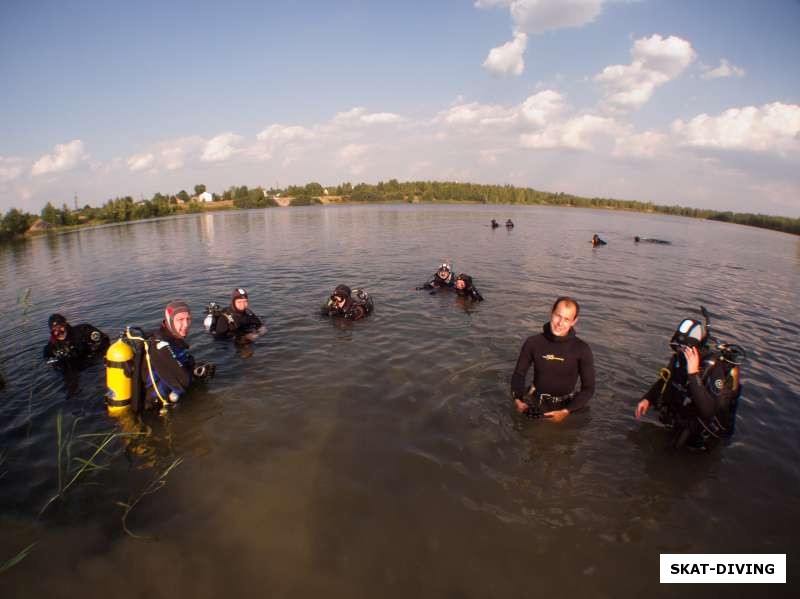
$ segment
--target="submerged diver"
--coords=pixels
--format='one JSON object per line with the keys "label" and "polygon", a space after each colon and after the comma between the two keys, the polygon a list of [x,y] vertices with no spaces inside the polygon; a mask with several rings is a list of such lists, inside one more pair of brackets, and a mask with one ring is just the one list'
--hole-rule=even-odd
{"label": "submerged diver", "polygon": [[637,243],[642,242],[657,244],[671,244],[670,241],[653,238],[649,238],[645,237],[635,236],[633,240]]}
{"label": "submerged diver", "polygon": [[[185,340],[191,326],[192,319],[190,310],[187,304],[180,300],[170,302],[166,307],[163,320],[158,331],[146,339],[149,363],[142,365],[141,378],[146,390],[144,398],[144,409],[160,408],[167,403],[177,403],[195,381],[204,382],[212,378],[215,372],[215,366],[211,363],[197,364],[194,358],[189,352],[189,346]],[[142,407],[134,405],[134,410],[137,411]]]}
{"label": "submerged diver", "polygon": [[338,317],[342,317],[347,320],[359,320],[364,318],[372,312],[374,305],[371,297],[364,289],[352,289],[346,285],[337,285],[328,301],[322,307],[321,311],[324,316]]}
{"label": "submerged diver", "polygon": [[48,320],[48,325],[51,335],[43,351],[44,359],[56,369],[74,369],[81,370],[88,366],[93,359],[104,354],[109,345],[109,339],[107,335],[90,324],[70,325],[64,316],[57,314],[52,314]]}
{"label": "submerged diver", "polygon": [[706,319],[705,324],[692,319],[683,319],[670,340],[670,345],[674,352],[667,367],[661,370],[659,380],[654,383],[637,405],[635,415],[637,419],[645,415],[652,403],[658,411],[660,421],[675,432],[672,446],[705,450],[710,449],[722,439],[733,436],[736,410],[741,391],[739,366],[745,355],[744,350],[735,345],[717,344],[712,348],[709,343],[708,313],[700,307]]}
{"label": "submerged diver", "polygon": [[[533,418],[546,417],[558,422],[564,419],[571,413],[585,406],[593,395],[595,387],[595,374],[593,354],[588,344],[577,337],[573,328],[578,321],[579,305],[573,298],[559,297],[553,305],[549,322],[544,324],[542,333],[529,337],[523,344],[511,380],[511,391],[517,411]],[[533,385],[525,394],[525,377],[532,364],[534,368]],[[581,383],[580,390],[575,392],[575,386],[579,376]]]}
{"label": "submerged diver", "polygon": [[514,224],[511,219],[508,219],[505,225],[507,229],[509,229],[514,228]]}
{"label": "submerged diver", "polygon": [[492,219],[491,222],[491,227],[492,229],[500,227],[500,224],[494,219]]}
{"label": "submerged diver", "polygon": [[601,239],[598,234],[594,234],[591,241],[592,246],[595,247],[600,246],[607,245],[607,242]]}
{"label": "submerged diver", "polygon": [[232,293],[231,306],[222,309],[215,303],[210,303],[207,309],[207,315],[204,322],[206,329],[218,338],[225,338],[234,337],[237,342],[250,342],[266,332],[266,327],[262,323],[261,319],[249,309],[249,300],[247,291],[243,288],[236,288]]}
{"label": "submerged diver", "polygon": [[424,289],[453,288],[455,284],[455,276],[450,265],[446,263],[442,263],[432,277],[430,281],[426,282],[422,287],[418,287],[417,290]]}
{"label": "submerged diver", "polygon": [[472,299],[474,301],[484,301],[482,296],[474,285],[472,277],[466,274],[459,274],[456,278],[454,286],[457,294],[461,297]]}

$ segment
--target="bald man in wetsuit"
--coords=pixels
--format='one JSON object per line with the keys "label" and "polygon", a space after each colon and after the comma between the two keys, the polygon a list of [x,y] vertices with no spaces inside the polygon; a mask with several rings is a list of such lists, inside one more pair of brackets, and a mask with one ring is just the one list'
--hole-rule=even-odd
{"label": "bald man in wetsuit", "polygon": [[[542,333],[529,337],[523,345],[511,381],[512,396],[518,412],[534,418],[543,417],[559,422],[586,405],[593,395],[595,387],[595,373],[593,355],[589,345],[577,337],[573,328],[578,320],[580,306],[573,298],[559,297],[553,305],[549,322],[544,324]],[[526,393],[525,386],[525,376],[532,365],[534,369],[533,386]],[[576,390],[577,379],[580,378],[580,389]]]}

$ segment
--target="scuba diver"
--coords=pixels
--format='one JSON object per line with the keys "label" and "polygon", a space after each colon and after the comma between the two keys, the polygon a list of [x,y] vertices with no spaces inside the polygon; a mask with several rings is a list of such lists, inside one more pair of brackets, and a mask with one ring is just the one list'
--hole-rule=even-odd
{"label": "scuba diver", "polygon": [[466,274],[459,274],[456,278],[454,287],[458,296],[468,298],[474,301],[484,301],[482,296],[474,285],[472,277]]}
{"label": "scuba diver", "polygon": [[[517,412],[531,418],[549,418],[556,422],[562,421],[571,413],[585,406],[595,393],[595,372],[592,350],[586,342],[577,337],[573,327],[578,322],[579,304],[571,297],[558,297],[553,305],[549,322],[544,324],[542,333],[529,337],[522,346],[511,380],[511,392]],[[534,366],[533,385],[525,393],[525,378],[530,366]],[[574,390],[579,376],[581,383],[580,390]]]}
{"label": "scuba diver", "polygon": [[364,318],[372,312],[374,305],[371,297],[364,289],[352,289],[346,285],[341,284],[336,287],[327,302],[322,307],[321,312],[323,316],[338,317],[342,317],[347,320],[359,320]]}
{"label": "scuba diver", "polygon": [[593,247],[595,247],[607,245],[607,242],[601,239],[598,234],[594,234],[591,240],[591,243]]}
{"label": "scuba diver", "polygon": [[508,219],[505,225],[507,229],[511,229],[514,228],[514,224],[511,219]]}
{"label": "scuba diver", "polygon": [[634,239],[635,243],[644,242],[656,244],[664,244],[668,245],[672,243],[670,241],[653,238],[649,238],[645,237],[635,236]]}
{"label": "scuba diver", "polygon": [[661,369],[659,380],[654,383],[637,405],[635,415],[638,420],[647,412],[651,404],[658,410],[660,421],[675,432],[672,445],[677,449],[685,446],[691,449],[709,450],[722,439],[733,436],[736,411],[741,390],[739,367],[746,355],[743,349],[736,345],[721,344],[711,337],[708,312],[701,306],[704,323],[691,319],[683,319],[670,340],[670,346],[674,352],[667,367]]}
{"label": "scuba diver", "polygon": [[494,229],[500,227],[500,224],[494,219],[492,219],[491,222],[491,228]]}
{"label": "scuba diver", "polygon": [[211,302],[206,309],[206,317],[204,321],[205,329],[220,339],[233,337],[237,343],[244,343],[251,342],[266,332],[266,326],[262,324],[261,319],[249,309],[249,300],[247,291],[243,288],[236,288],[232,293],[230,307],[220,308],[218,304]]}
{"label": "scuba diver", "polygon": [[43,351],[43,356],[47,363],[59,370],[71,369],[82,370],[86,368],[94,358],[103,355],[109,346],[109,339],[106,334],[88,323],[71,326],[63,315],[53,313],[48,320],[48,325],[51,335]]}
{"label": "scuba diver", "polygon": [[451,266],[447,263],[442,263],[432,277],[430,281],[426,282],[422,287],[417,287],[416,290],[427,289],[425,290],[444,288],[452,288],[455,284],[455,276],[452,271]]}
{"label": "scuba diver", "polygon": [[163,407],[168,403],[177,403],[194,381],[206,382],[212,378],[215,372],[215,367],[213,363],[196,364],[194,357],[189,353],[189,346],[185,340],[191,326],[191,313],[187,304],[179,299],[169,303],[165,309],[165,316],[158,331],[146,339],[148,360],[141,368],[141,380],[145,388],[142,406],[134,406],[134,411],[146,410]]}

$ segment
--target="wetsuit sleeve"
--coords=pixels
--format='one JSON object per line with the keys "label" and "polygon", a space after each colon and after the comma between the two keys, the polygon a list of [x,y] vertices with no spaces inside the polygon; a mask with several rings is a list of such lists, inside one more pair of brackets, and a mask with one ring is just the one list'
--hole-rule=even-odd
{"label": "wetsuit sleeve", "polygon": [[[150,357],[153,369],[163,383],[173,391],[180,395],[186,391],[191,383],[192,378],[190,370],[182,366],[173,355],[168,343],[155,340],[150,340]],[[146,378],[146,382],[149,378],[149,373],[145,372]],[[147,368],[146,363],[143,368]]]}
{"label": "wetsuit sleeve", "polygon": [[52,357],[53,357],[52,348],[52,346],[49,342],[44,346],[43,351],[43,358],[46,360]]}
{"label": "wetsuit sleeve", "polygon": [[483,297],[477,289],[473,288],[471,291],[471,295],[474,300],[479,301],[483,301],[484,299]]}
{"label": "wetsuit sleeve", "polygon": [[583,351],[581,353],[579,365],[579,375],[581,383],[580,390],[569,404],[569,411],[572,412],[579,410],[587,404],[594,394],[596,382],[593,353],[589,345],[584,343]]}
{"label": "wetsuit sleeve", "polygon": [[522,346],[511,380],[511,387],[512,395],[517,398],[523,398],[525,393],[525,379],[528,371],[533,362],[533,337],[530,337]]}
{"label": "wetsuit sleeve", "polygon": [[231,324],[225,311],[219,313],[216,319],[214,329],[214,335],[218,337],[223,337],[227,336],[230,332],[230,328]]}

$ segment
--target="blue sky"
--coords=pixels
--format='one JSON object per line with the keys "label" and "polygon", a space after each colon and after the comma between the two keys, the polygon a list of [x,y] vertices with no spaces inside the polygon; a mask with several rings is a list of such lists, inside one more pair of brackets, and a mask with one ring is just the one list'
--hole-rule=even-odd
{"label": "blue sky", "polygon": [[585,195],[800,217],[800,2],[793,0],[744,1],[572,0],[457,0],[423,2],[311,1],[249,2],[20,2],[0,2],[0,116],[0,210],[14,206],[37,213],[46,201],[100,204],[117,195],[150,196],[157,191],[173,193],[203,183],[218,193],[232,185],[265,186],[292,183],[429,179],[510,184]]}

